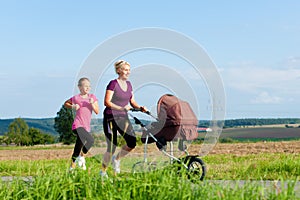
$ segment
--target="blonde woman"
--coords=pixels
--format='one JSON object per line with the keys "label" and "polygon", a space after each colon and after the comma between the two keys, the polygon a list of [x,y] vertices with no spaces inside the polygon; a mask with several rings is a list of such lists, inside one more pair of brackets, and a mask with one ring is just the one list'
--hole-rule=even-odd
{"label": "blonde woman", "polygon": [[[115,174],[120,173],[120,159],[125,156],[136,147],[136,137],[131,123],[128,117],[127,112],[131,107],[136,108],[141,108],[143,112],[147,110],[143,107],[140,107],[134,98],[132,86],[128,80],[130,73],[130,64],[123,60],[118,60],[114,65],[118,78],[110,81],[106,88],[106,91],[104,100],[104,104],[106,107],[104,111],[103,126],[107,144],[107,149],[103,157],[102,168],[99,174],[103,177],[107,177],[106,171],[112,156],[112,158],[112,163]],[[118,131],[127,143],[121,148],[120,152],[113,156],[115,152],[117,144],[117,133]]]}

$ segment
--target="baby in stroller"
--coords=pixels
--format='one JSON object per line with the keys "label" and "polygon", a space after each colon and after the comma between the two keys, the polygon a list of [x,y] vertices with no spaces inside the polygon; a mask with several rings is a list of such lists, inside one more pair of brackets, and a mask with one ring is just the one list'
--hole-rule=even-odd
{"label": "baby in stroller", "polygon": [[[152,133],[157,140],[156,144],[159,150],[165,149],[165,151],[167,142],[177,140],[179,139],[179,143],[178,148],[182,151],[186,150],[185,144],[184,146],[183,141],[193,140],[197,138],[198,134],[197,130],[198,122],[197,118],[190,106],[188,102],[180,100],[180,99],[173,95],[165,94],[158,100],[157,107],[157,121],[152,123],[147,126],[147,130],[143,132],[142,138],[141,139],[142,143],[146,143],[146,139],[148,132]],[[147,143],[152,143],[156,141],[152,137],[148,137]]]}

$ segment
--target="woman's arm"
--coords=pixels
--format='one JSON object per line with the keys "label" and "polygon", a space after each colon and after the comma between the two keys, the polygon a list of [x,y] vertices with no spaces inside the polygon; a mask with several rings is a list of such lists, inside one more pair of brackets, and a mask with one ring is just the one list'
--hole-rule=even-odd
{"label": "woman's arm", "polygon": [[132,98],[130,100],[130,105],[134,108],[140,108],[141,110],[141,111],[145,112],[148,110],[143,106],[139,106],[139,104],[135,101],[133,92],[132,94]]}
{"label": "woman's arm", "polygon": [[130,100],[130,105],[134,108],[140,108],[140,107],[137,102],[136,102],[134,98],[134,94],[132,92],[132,98]]}
{"label": "woman's arm", "polygon": [[104,100],[104,105],[109,108],[116,110],[124,111],[126,108],[119,106],[111,102],[114,92],[115,91],[110,90],[106,90],[106,92]]}

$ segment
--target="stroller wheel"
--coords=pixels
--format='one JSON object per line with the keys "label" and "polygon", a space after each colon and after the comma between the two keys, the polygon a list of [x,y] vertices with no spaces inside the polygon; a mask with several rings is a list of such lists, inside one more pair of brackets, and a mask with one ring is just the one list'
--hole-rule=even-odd
{"label": "stroller wheel", "polygon": [[188,178],[192,180],[198,180],[202,181],[204,178],[206,174],[206,167],[204,161],[197,157],[193,156],[187,156],[189,157],[187,166],[188,174]]}

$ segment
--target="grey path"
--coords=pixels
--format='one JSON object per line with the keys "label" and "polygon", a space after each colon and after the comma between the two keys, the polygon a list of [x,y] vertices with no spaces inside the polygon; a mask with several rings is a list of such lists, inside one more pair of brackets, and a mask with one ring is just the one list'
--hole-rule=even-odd
{"label": "grey path", "polygon": [[22,177],[7,176],[2,176],[1,178],[3,182],[10,182],[14,180],[15,179],[23,180],[24,181],[29,182],[33,181],[33,177],[32,176]]}

